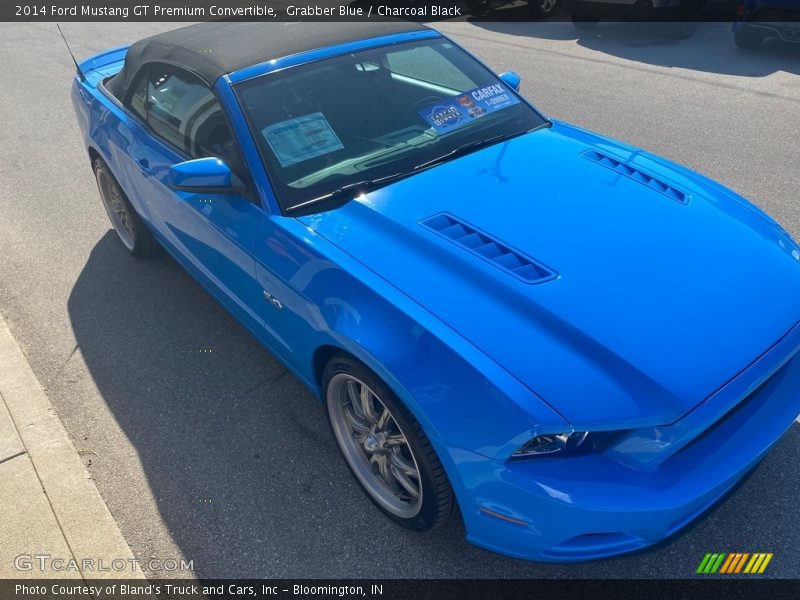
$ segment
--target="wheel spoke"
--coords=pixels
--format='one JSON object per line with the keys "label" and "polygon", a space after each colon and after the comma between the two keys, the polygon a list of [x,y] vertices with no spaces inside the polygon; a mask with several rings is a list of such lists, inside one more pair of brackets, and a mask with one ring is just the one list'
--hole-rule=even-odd
{"label": "wheel spoke", "polygon": [[418,478],[418,474],[417,470],[414,465],[408,462],[399,452],[396,451],[391,453],[391,464],[402,472],[407,475],[413,476]]}
{"label": "wheel spoke", "polygon": [[360,396],[360,400],[363,413],[370,422],[374,423],[378,423],[378,417],[376,414],[373,399],[373,395],[367,386],[361,384]]}
{"label": "wheel spoke", "polygon": [[126,211],[120,208],[119,215],[122,226],[129,232],[131,231],[131,227],[129,223],[128,216]]}
{"label": "wheel spoke", "polygon": [[383,407],[383,411],[377,421],[376,426],[379,431],[385,431],[386,427],[388,423],[391,418],[391,414],[387,408]]}
{"label": "wheel spoke", "polygon": [[415,466],[407,461],[397,450],[390,455],[390,470],[399,485],[414,498],[419,497],[419,474]]}
{"label": "wheel spoke", "polygon": [[366,435],[370,430],[370,426],[351,411],[346,409],[345,412],[345,416],[353,432]]}
{"label": "wheel spoke", "polygon": [[360,419],[366,421],[366,416],[364,415],[362,406],[359,400],[358,393],[356,389],[356,382],[352,380],[348,380],[346,384],[346,389],[347,397],[354,413]]}
{"label": "wheel spoke", "polygon": [[386,439],[385,445],[388,447],[402,446],[407,444],[407,440],[405,438],[402,434],[396,433],[398,434],[390,434]]}
{"label": "wheel spoke", "polygon": [[419,489],[407,476],[394,465],[392,464],[390,469],[395,480],[413,499],[419,497]]}
{"label": "wheel spoke", "polygon": [[390,466],[386,456],[379,454],[375,454],[370,457],[369,462],[378,467],[378,475],[380,478],[386,485],[391,487]]}

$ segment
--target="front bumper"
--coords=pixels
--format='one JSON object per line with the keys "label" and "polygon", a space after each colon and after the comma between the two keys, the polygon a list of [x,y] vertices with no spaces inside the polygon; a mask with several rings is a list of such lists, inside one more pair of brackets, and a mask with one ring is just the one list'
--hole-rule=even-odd
{"label": "front bumper", "polygon": [[469,541],[487,549],[519,558],[543,561],[569,562],[601,558],[632,551],[660,542],[686,526],[723,496],[751,471],[792,424],[800,411],[800,355],[795,355],[770,373],[766,381],[699,435],[654,468],[645,470],[623,464],[610,453],[597,453],[580,456],[501,463],[462,451],[458,457],[468,500],[460,499]]}

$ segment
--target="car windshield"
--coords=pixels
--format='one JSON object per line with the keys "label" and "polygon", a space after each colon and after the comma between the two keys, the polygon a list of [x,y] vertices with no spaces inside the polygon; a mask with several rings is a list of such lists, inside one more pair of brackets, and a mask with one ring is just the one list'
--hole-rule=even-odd
{"label": "car windshield", "polygon": [[446,39],[438,38],[379,47],[309,63],[263,75],[236,85],[236,91],[251,127],[277,197],[285,211],[312,203],[362,186],[366,189],[411,173],[420,168],[455,157],[464,151],[529,131],[547,122],[509,87],[468,54]]}

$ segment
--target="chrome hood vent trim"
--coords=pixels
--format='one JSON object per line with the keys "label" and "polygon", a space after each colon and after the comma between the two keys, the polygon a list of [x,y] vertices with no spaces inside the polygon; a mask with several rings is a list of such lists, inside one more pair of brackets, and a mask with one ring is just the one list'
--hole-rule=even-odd
{"label": "chrome hood vent trim", "polygon": [[536,284],[545,282],[557,278],[557,273],[539,262],[513,249],[494,238],[448,213],[440,213],[420,221],[421,225],[527,284]]}
{"label": "chrome hood vent trim", "polygon": [[582,156],[596,163],[606,167],[620,174],[635,180],[652,189],[665,195],[673,200],[683,204],[688,204],[689,196],[685,193],[658,179],[617,159],[611,157],[594,150],[588,150],[582,153]]}

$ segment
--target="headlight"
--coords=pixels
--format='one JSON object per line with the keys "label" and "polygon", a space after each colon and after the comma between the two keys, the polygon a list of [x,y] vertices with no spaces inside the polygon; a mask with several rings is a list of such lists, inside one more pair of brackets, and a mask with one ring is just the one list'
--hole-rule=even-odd
{"label": "headlight", "polygon": [[569,432],[571,433],[550,434],[546,434],[538,436],[528,441],[513,454],[511,458],[543,456],[566,452],[574,450],[581,446],[588,436],[588,432]]}

